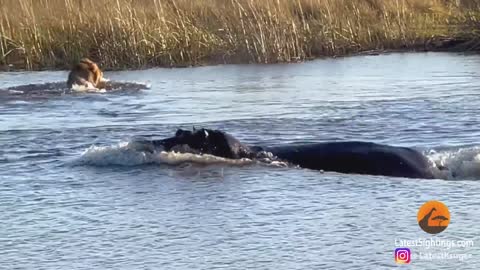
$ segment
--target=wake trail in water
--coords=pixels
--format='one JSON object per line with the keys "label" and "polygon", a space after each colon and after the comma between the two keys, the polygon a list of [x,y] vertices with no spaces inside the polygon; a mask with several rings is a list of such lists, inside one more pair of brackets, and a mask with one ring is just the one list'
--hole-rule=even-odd
{"label": "wake trail in water", "polygon": [[71,89],[66,87],[65,82],[56,82],[36,84],[30,84],[11,87],[4,89],[0,89],[0,100],[20,100],[25,99],[46,98],[65,95],[83,93],[98,93],[119,92],[138,91],[152,88],[150,84],[139,82],[127,82],[107,81],[105,89],[98,89],[92,86],[82,86],[76,85]]}
{"label": "wake trail in water", "polygon": [[[139,166],[149,164],[155,164],[176,165],[184,163],[203,164],[203,165],[214,164],[224,164],[228,166],[242,166],[256,164],[278,167],[287,167],[289,164],[273,159],[264,158],[260,160],[242,159],[230,159],[209,155],[202,155],[198,154],[157,151],[151,151],[146,149],[135,140],[131,140],[108,146],[92,146],[85,150],[74,162],[77,165],[104,166]],[[429,150],[424,153],[431,164],[431,169],[436,178],[450,180],[480,180],[480,146],[459,148],[447,150]]]}
{"label": "wake trail in water", "polygon": [[432,165],[432,171],[437,178],[444,179],[480,180],[480,146],[475,146],[471,147],[466,147],[447,150],[441,150],[437,151],[432,149],[425,154],[431,163]]}
{"label": "wake trail in water", "polygon": [[207,164],[219,164],[236,165],[240,166],[252,164],[254,161],[247,159],[230,159],[209,155],[202,155],[187,153],[168,152],[159,150],[160,151],[144,151],[140,149],[138,142],[132,141],[128,141],[126,142],[122,142],[116,145],[106,146],[92,146],[87,149],[81,154],[80,158],[75,161],[75,164],[80,165],[107,166],[135,166],[147,164],[161,164],[176,165],[184,163]]}

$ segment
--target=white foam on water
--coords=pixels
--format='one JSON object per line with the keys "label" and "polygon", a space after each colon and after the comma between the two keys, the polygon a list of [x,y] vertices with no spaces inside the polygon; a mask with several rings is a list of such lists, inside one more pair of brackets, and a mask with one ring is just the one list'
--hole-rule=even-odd
{"label": "white foam on water", "polygon": [[438,151],[432,150],[426,154],[427,157],[432,164],[432,171],[437,178],[444,179],[449,179],[453,180],[457,179],[462,180],[469,180],[480,179],[480,146],[473,147],[461,148],[452,150]]}
{"label": "white foam on water", "polygon": [[74,84],[72,86],[72,91],[76,92],[91,93],[105,93],[107,92],[106,89],[99,89],[95,87],[92,83],[88,82],[86,82],[86,85],[82,85]]}
{"label": "white foam on water", "polygon": [[[91,146],[82,153],[78,160],[75,161],[76,164],[84,165],[105,166],[112,166],[116,165],[127,166],[135,166],[154,163],[159,164],[163,164],[176,165],[184,163],[209,164],[219,164],[238,165],[240,166],[254,163],[254,161],[247,159],[229,159],[206,154],[202,155],[187,153],[183,153],[159,151],[141,151],[137,142],[129,141],[110,146]],[[142,150],[149,150],[151,149],[145,148]]]}
{"label": "white foam on water", "polygon": [[24,94],[24,91],[18,90],[8,90],[9,93],[14,94]]}
{"label": "white foam on water", "polygon": [[146,82],[134,82],[136,83],[144,85],[146,89],[151,89],[152,84],[150,83],[152,82],[148,81]]}
{"label": "white foam on water", "polygon": [[110,146],[92,146],[87,149],[83,152],[78,160],[76,160],[76,163],[89,165],[104,166],[117,165],[130,166],[134,166],[143,164],[147,164],[152,162],[152,158],[150,153],[136,150],[131,146],[130,142],[123,142],[116,145]]}
{"label": "white foam on water", "polygon": [[204,164],[208,165],[209,164],[217,164],[240,165],[246,165],[254,163],[251,159],[245,159],[247,158],[239,159],[230,159],[211,155],[205,154],[201,155],[188,153],[184,153],[170,152],[161,151],[158,155],[155,155],[155,163],[162,163],[166,164],[175,165],[191,162],[191,163]]}

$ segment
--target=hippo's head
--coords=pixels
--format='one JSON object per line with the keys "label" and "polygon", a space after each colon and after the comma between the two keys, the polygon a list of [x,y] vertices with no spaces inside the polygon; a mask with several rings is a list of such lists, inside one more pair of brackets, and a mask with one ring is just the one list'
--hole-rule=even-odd
{"label": "hippo's head", "polygon": [[193,129],[193,131],[178,129],[174,137],[171,137],[161,141],[166,151],[173,151],[188,152],[202,154],[209,154],[221,157],[235,159],[248,157],[252,156],[251,151],[248,147],[242,144],[234,137],[222,131],[207,129]]}

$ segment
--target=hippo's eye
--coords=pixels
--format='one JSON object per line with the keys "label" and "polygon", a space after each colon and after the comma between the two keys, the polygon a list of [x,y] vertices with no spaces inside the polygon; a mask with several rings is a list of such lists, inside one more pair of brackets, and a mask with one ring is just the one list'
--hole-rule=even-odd
{"label": "hippo's eye", "polygon": [[209,134],[205,129],[204,132],[205,138],[208,138]]}

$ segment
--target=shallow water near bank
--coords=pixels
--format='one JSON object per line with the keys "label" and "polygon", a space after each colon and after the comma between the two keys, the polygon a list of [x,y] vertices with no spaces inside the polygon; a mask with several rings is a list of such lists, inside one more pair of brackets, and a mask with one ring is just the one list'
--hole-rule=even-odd
{"label": "shallow water near bank", "polygon": [[[475,246],[468,248],[452,248],[447,252],[474,255],[466,260],[412,260],[412,265],[420,269],[450,269],[461,264],[461,269],[479,269],[480,219],[477,208],[480,197],[480,128],[477,113],[480,102],[480,56],[442,53],[398,54],[317,60],[300,64],[215,66],[181,69],[154,69],[138,71],[106,72],[105,76],[113,81],[134,82],[152,86],[148,90],[99,93],[72,93],[31,98],[21,95],[0,99],[0,209],[0,265],[8,269],[300,269],[386,269],[395,266],[394,257],[395,241],[431,237],[419,228],[416,217],[418,208],[427,200],[441,200],[450,208],[451,218],[449,227],[435,238],[446,240],[473,240]],[[174,166],[134,151],[128,147],[133,138],[140,136],[160,138],[173,135],[177,128],[189,128],[193,126],[222,129],[251,144],[270,145],[294,142],[360,140],[414,147],[424,152],[433,162],[447,166],[446,180],[427,180],[351,175],[256,164],[184,163]],[[0,89],[30,84],[47,84],[65,80],[67,72],[19,72],[0,74]],[[429,251],[412,247],[412,252]]]}

